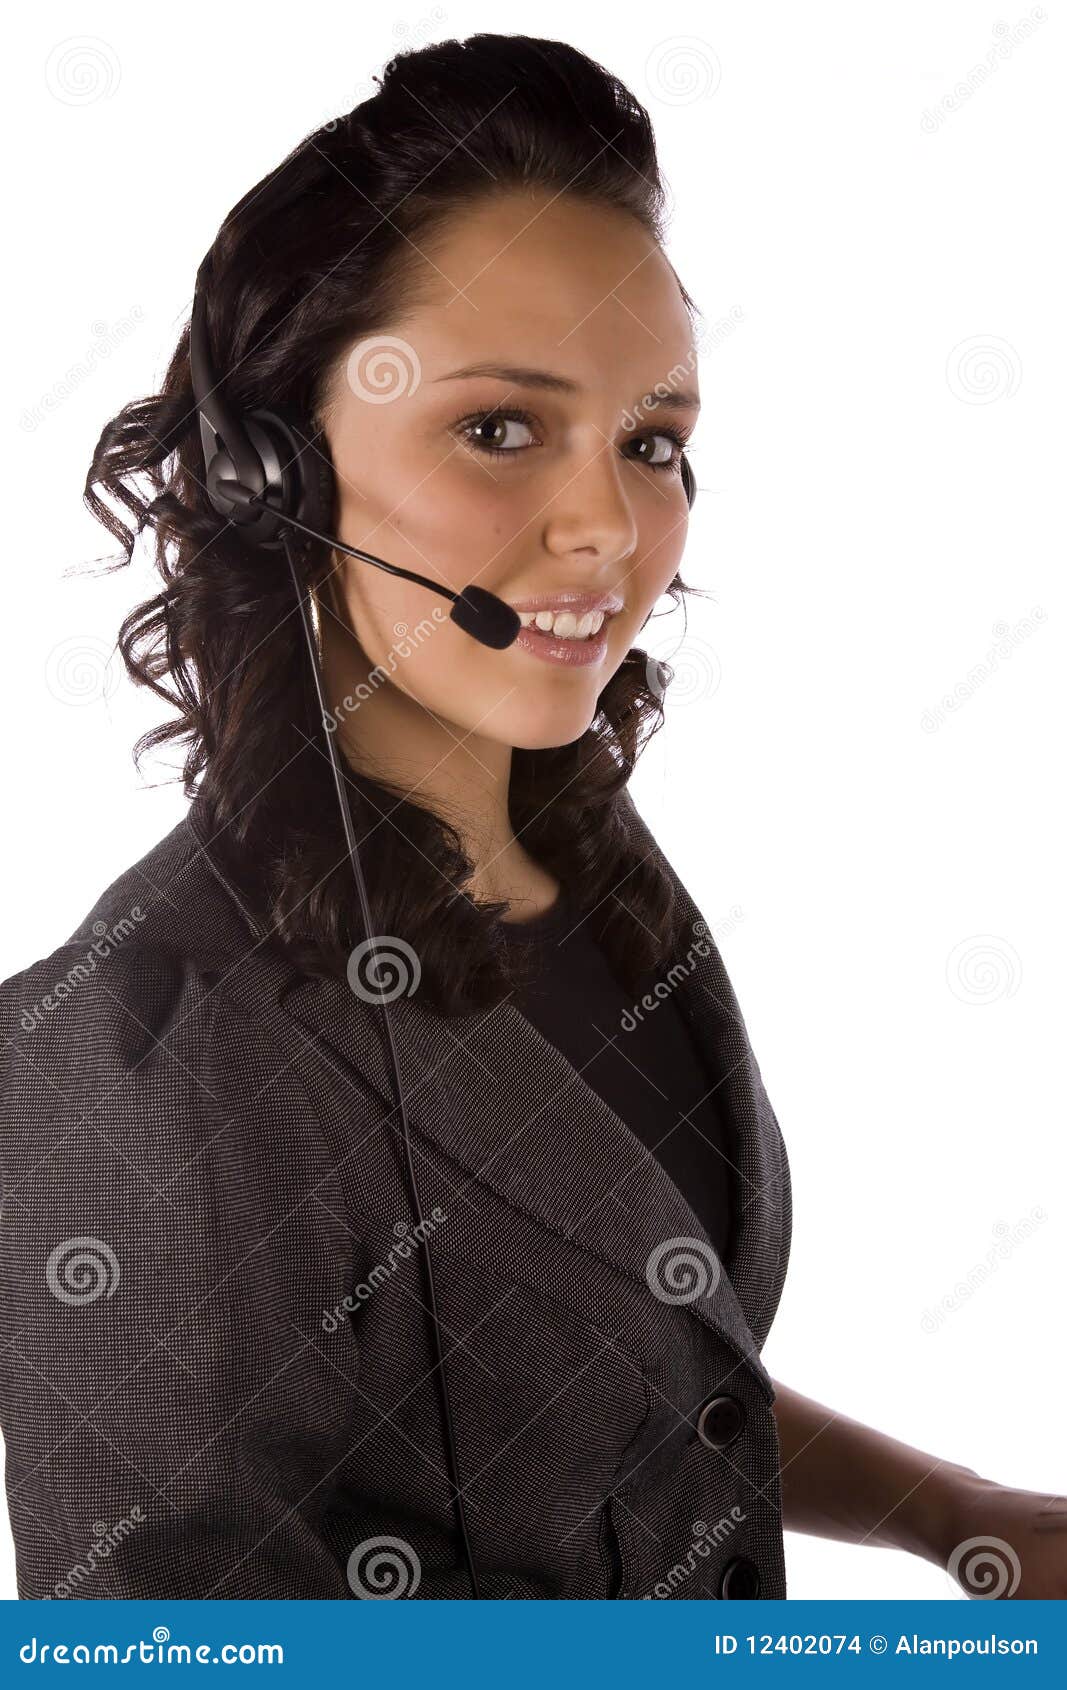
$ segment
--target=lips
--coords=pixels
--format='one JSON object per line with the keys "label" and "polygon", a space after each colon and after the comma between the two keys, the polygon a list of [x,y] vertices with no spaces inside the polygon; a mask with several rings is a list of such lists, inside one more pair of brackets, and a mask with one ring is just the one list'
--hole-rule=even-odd
{"label": "lips", "polygon": [[607,616],[615,614],[623,608],[623,599],[618,593],[611,591],[596,593],[563,590],[553,593],[547,592],[519,601],[510,601],[515,612],[569,611],[578,616],[588,612],[601,611]]}
{"label": "lips", "polygon": [[533,625],[521,627],[514,642],[516,647],[535,657],[554,665],[566,667],[584,667],[601,663],[606,655],[608,618],[605,614],[597,633],[584,637],[573,635],[558,635],[553,632],[542,630]]}

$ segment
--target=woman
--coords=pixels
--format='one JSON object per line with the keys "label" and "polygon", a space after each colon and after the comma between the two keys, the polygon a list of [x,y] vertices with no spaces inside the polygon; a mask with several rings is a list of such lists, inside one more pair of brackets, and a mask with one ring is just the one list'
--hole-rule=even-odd
{"label": "woman", "polygon": [[[139,528],[154,522],[164,591],[125,621],[119,640],[129,671],[178,710],[138,747],[183,738],[189,816],[105,891],[66,943],[4,984],[5,1069],[2,1420],[22,1597],[784,1597],[783,1527],[904,1548],[941,1563],[975,1594],[1064,1595],[1055,1498],[1000,1488],[826,1410],[769,1378],[760,1357],[787,1271],[792,1210],[786,1152],[717,946],[627,794],[639,749],[661,720],[664,677],[635,642],[662,594],[678,595],[691,477],[682,454],[697,411],[694,307],[662,251],[663,191],[647,114],[611,75],[565,44],[485,34],[394,59],[376,96],[305,142],[236,206],[212,245],[197,297],[214,378],[195,387],[184,336],[159,395],[129,406],[103,431],[86,484],[88,503],[130,555]],[[254,542],[272,507],[247,460],[206,421],[212,391],[247,428],[285,411],[304,495],[271,546]],[[521,617],[517,640],[481,643],[415,577],[454,599],[473,583]]]}

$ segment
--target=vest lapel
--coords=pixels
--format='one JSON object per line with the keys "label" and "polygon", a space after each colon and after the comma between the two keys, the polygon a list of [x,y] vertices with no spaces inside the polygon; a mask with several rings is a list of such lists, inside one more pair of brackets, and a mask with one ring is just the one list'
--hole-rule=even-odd
{"label": "vest lapel", "polygon": [[[441,1149],[474,1182],[488,1188],[554,1232],[653,1290],[653,1257],[672,1254],[670,1240],[697,1240],[696,1259],[704,1258],[706,1289],[681,1305],[726,1341],[753,1370],[769,1396],[774,1389],[757,1353],[764,1338],[759,1316],[774,1287],[782,1235],[780,1138],[725,968],[696,906],[664,857],[693,938],[660,973],[684,1013],[711,1068],[734,1139],[732,1255],[724,1271],[699,1219],[655,1156],[509,998],[485,1013],[443,1017],[414,995],[388,1003],[411,1132]],[[358,1002],[346,982],[308,977],[294,970],[262,941],[224,972],[219,986],[288,1044],[296,1060],[323,1059],[339,1070],[399,1128],[400,1117],[380,1006]],[[658,848],[626,794],[627,824],[644,855]],[[658,1276],[669,1302],[688,1285]]]}

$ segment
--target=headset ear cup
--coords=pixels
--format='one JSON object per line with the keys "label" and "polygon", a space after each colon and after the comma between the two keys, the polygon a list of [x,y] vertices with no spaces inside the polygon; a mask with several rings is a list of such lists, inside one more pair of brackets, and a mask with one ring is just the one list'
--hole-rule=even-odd
{"label": "headset ear cup", "polygon": [[335,477],[325,433],[312,434],[301,419],[282,410],[255,409],[241,419],[247,437],[263,465],[265,483],[271,494],[262,522],[240,532],[249,543],[277,550],[282,547],[284,534],[295,532],[270,515],[270,505],[321,532],[330,529],[334,496]]}
{"label": "headset ear cup", "polygon": [[296,450],[295,467],[298,473],[298,504],[290,513],[309,526],[323,532],[334,532],[333,523],[336,480],[327,437],[323,430],[312,430],[303,419],[286,414],[279,419],[286,428]]}
{"label": "headset ear cup", "polygon": [[320,432],[307,447],[316,471],[316,482],[314,502],[317,515],[307,518],[310,524],[323,531],[334,532],[334,506],[336,487],[336,478],[328,443],[324,432]]}
{"label": "headset ear cup", "polygon": [[697,490],[693,470],[684,452],[681,457],[681,465],[683,484],[686,494],[690,510],[694,504]]}

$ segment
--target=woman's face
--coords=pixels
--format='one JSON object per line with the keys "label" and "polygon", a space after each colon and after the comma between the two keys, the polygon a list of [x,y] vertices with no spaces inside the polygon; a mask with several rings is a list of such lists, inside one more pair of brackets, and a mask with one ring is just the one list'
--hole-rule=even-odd
{"label": "woman's face", "polygon": [[[338,537],[458,591],[472,582],[519,608],[591,595],[616,606],[593,639],[565,640],[567,630],[583,635],[588,624],[563,624],[497,651],[483,646],[451,622],[448,599],[340,553],[332,594],[366,656],[351,671],[358,680],[373,667],[376,686],[393,688],[464,735],[529,749],[569,744],[586,731],[596,714],[597,700],[677,570],[686,535],[688,507],[671,430],[686,438],[696,421],[697,386],[692,328],[677,281],[660,249],[632,218],[560,195],[501,193],[452,222],[429,248],[409,256],[418,279],[418,305],[386,329],[353,346],[339,367],[323,421],[338,478]],[[331,691],[344,690],[349,676],[330,674]]]}

